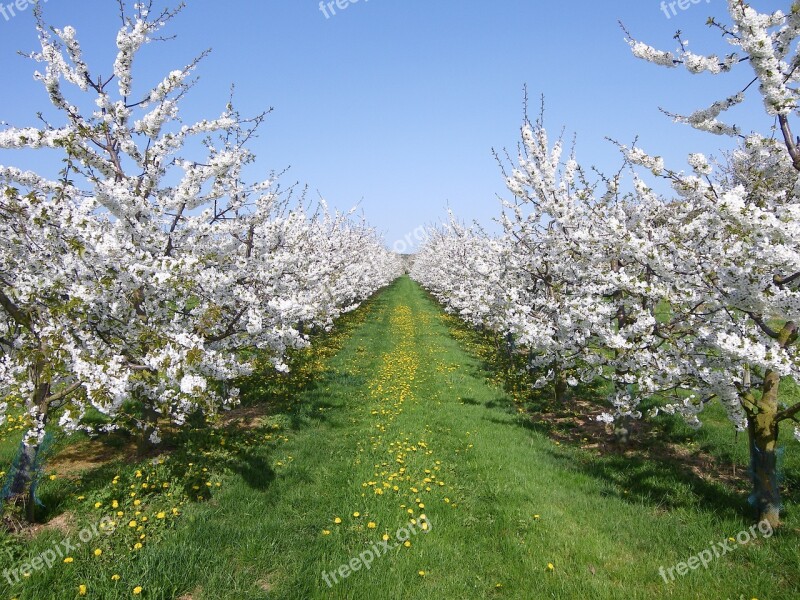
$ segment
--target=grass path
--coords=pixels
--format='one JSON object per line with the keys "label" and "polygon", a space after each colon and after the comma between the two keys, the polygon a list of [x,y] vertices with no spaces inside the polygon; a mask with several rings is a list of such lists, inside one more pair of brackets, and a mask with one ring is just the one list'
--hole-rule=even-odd
{"label": "grass path", "polygon": [[[317,382],[299,396],[288,433],[280,445],[254,446],[209,501],[186,507],[186,519],[159,543],[142,549],[135,559],[117,567],[125,581],[143,581],[143,598],[278,599],[339,598],[343,599],[620,598],[792,598],[800,595],[796,538],[764,540],[762,535],[691,572],[667,584],[659,572],[750,526],[742,516],[708,505],[669,510],[639,497],[632,497],[595,469],[588,452],[565,447],[524,426],[504,393],[488,383],[480,364],[450,334],[445,317],[415,284],[403,277],[377,299],[335,356],[328,359]],[[131,597],[129,591],[112,594],[109,589],[94,598]],[[62,585],[56,572],[47,585]]]}

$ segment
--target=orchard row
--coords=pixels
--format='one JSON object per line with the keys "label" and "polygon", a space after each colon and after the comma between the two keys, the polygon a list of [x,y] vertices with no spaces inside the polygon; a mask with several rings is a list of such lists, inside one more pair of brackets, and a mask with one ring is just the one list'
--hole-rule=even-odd
{"label": "orchard row", "polygon": [[370,227],[350,216],[330,213],[324,205],[313,207],[272,181],[246,183],[244,173],[254,158],[246,146],[265,115],[245,120],[229,104],[218,118],[185,125],[180,117],[179,104],[190,92],[197,62],[168,74],[152,89],[137,90],[133,76],[134,58],[177,13],[150,14],[141,3],[119,31],[112,78],[105,80],[89,71],[73,28],[49,29],[36,9],[42,50],[30,57],[43,65],[38,75],[60,124],[0,130],[0,150],[38,150],[43,157],[60,157],[62,171],[48,175],[0,165],[0,397],[0,420],[22,413],[28,426],[12,479],[11,494],[26,494],[35,478],[34,467],[46,429],[96,431],[99,412],[103,431],[122,429],[136,433],[146,443],[159,443],[162,425],[181,426],[194,414],[212,415],[237,403],[239,393],[231,382],[253,370],[256,361],[271,361],[276,369],[285,371],[287,352],[308,345],[310,331],[330,328],[334,320],[398,276],[402,265]]}
{"label": "orchard row", "polygon": [[[760,14],[740,0],[729,0],[730,24],[709,23],[723,33],[732,53],[706,56],[691,53],[678,34],[678,51],[663,52],[630,38],[633,55],[665,67],[685,66],[690,72],[716,75],[743,72],[743,90],[678,120],[703,131],[735,137],[738,145],[724,162],[713,164],[702,154],[689,154],[690,173],[667,169],[663,160],[636,147],[619,146],[624,166],[616,175],[595,177],[572,155],[566,156],[562,140],[550,141],[541,120],[524,122],[518,162],[503,169],[511,199],[502,205],[500,236],[487,235],[480,227],[464,227],[454,221],[431,235],[415,262],[412,275],[452,311],[472,323],[506,337],[511,345],[528,353],[531,370],[540,375],[536,385],[553,385],[559,398],[578,383],[605,379],[613,392],[604,404],[603,421],[618,422],[642,417],[641,399],[657,403],[655,411],[682,415],[691,425],[700,426],[700,414],[712,400],[723,404],[735,429],[748,432],[754,499],[760,517],[777,526],[780,502],[776,468],[779,424],[800,419],[800,405],[779,395],[779,384],[800,381],[800,354],[797,343],[800,314],[800,151],[790,123],[798,114],[798,42],[800,11],[796,2],[788,13]],[[745,133],[719,119],[727,110],[744,101],[746,92],[762,96],[768,133]]]}

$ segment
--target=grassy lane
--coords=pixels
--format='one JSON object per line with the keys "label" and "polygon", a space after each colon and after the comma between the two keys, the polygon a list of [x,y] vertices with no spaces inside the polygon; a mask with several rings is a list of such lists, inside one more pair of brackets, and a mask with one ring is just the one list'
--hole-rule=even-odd
{"label": "grassy lane", "polygon": [[[223,549],[204,572],[203,597],[267,597],[247,588],[247,582],[260,582],[272,598],[526,598],[740,598],[787,598],[798,592],[797,563],[786,565],[785,548],[767,549],[761,536],[681,578],[667,585],[658,570],[686,560],[720,540],[746,529],[750,524],[731,514],[716,514],[714,507],[668,513],[640,501],[629,501],[624,490],[585,472],[579,451],[562,448],[521,426],[502,393],[487,384],[478,364],[450,336],[438,310],[411,281],[403,278],[376,302],[368,319],[329,363],[325,383],[301,401],[312,412],[324,412],[326,418],[294,435],[284,451],[294,459],[265,490],[233,485],[218,499],[220,508],[200,517],[203,525],[184,533],[187,545]],[[349,573],[341,567],[360,555],[361,568]]]}
{"label": "grassy lane", "polygon": [[[593,458],[587,451],[561,446],[523,424],[509,399],[488,381],[480,365],[450,334],[445,317],[416,285],[404,277],[378,298],[335,356],[326,360],[316,383],[301,394],[286,417],[290,425],[280,444],[260,445],[256,441],[207,502],[186,505],[184,520],[160,540],[117,568],[125,581],[143,581],[143,598],[266,598],[296,600],[311,598],[371,599],[588,598],[791,598],[800,595],[796,534],[765,540],[758,531],[748,544],[731,543],[725,556],[714,556],[707,564],[667,583],[659,573],[750,527],[750,522],[725,506],[691,506],[671,510],[630,494],[591,466]],[[97,597],[130,597],[130,591],[114,596],[107,592]]]}

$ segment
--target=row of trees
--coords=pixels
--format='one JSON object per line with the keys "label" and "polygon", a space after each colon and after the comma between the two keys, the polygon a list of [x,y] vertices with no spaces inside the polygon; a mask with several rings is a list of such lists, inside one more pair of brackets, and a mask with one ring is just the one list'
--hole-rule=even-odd
{"label": "row of trees", "polygon": [[[531,365],[541,376],[535,385],[553,384],[559,398],[570,386],[604,377],[614,386],[602,419],[609,422],[641,417],[640,399],[659,397],[658,411],[683,415],[691,425],[700,426],[700,413],[713,400],[723,404],[735,429],[747,431],[750,447],[754,502],[760,518],[778,526],[780,506],[777,470],[779,424],[800,417],[800,404],[788,405],[778,392],[782,381],[800,381],[797,322],[800,317],[800,151],[789,121],[798,114],[800,3],[795,2],[788,13],[760,14],[741,0],[729,0],[730,26],[711,21],[735,51],[725,57],[690,53],[678,34],[678,52],[663,52],[629,37],[633,55],[665,67],[685,66],[692,73],[722,74],[750,67],[754,79],[741,91],[687,117],[672,115],[697,129],[737,138],[737,148],[716,165],[700,154],[689,154],[690,174],[667,169],[663,160],[636,147],[619,146],[625,167],[613,176],[590,177],[572,154],[566,157],[562,140],[550,141],[541,121],[525,119],[518,161],[503,173],[514,200],[503,203],[501,236],[452,224],[433,234],[417,258],[412,275],[452,310],[473,323],[510,337],[531,352]],[[760,93],[767,117],[775,122],[767,135],[748,133],[719,119],[725,111],[743,101],[747,91]],[[667,179],[673,192],[657,194],[647,182],[648,177]]]}
{"label": "row of trees", "polygon": [[312,209],[272,181],[246,183],[243,172],[255,160],[247,145],[266,115],[243,119],[229,103],[220,117],[187,125],[180,118],[179,106],[190,91],[198,60],[170,73],[150,89],[135,91],[133,69],[135,55],[158,36],[180,10],[153,13],[151,2],[135,4],[131,15],[120,1],[122,24],[116,38],[118,50],[111,77],[101,78],[87,67],[74,28],[50,29],[36,11],[41,50],[29,56],[43,65],[35,77],[42,82],[53,108],[39,127],[0,129],[0,150],[40,150],[46,164],[58,155],[63,167],[56,177],[0,164],[0,418],[23,409],[28,422],[11,492],[30,491],[35,461],[47,427],[70,432],[86,427],[87,411],[104,414],[104,428],[136,431],[145,443],[159,443],[159,424],[183,425],[192,413],[211,414],[237,403],[238,391],[228,383],[252,370],[254,357],[267,355],[277,369],[285,371],[287,350],[308,345],[308,330],[331,327],[332,321],[401,273],[399,259],[387,251],[374,231],[350,215],[331,214],[323,204]]}

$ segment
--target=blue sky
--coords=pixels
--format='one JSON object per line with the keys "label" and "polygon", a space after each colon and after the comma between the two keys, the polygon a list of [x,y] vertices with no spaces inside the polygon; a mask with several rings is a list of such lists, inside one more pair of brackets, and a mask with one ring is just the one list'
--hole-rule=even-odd
{"label": "blue sky", "polygon": [[[199,69],[201,79],[184,106],[184,119],[218,116],[226,103],[230,84],[236,84],[236,104],[244,115],[275,107],[252,147],[259,158],[252,179],[292,166],[281,182],[308,184],[313,196],[321,195],[333,207],[346,210],[357,204],[390,246],[402,247],[418,227],[439,222],[449,206],[462,220],[489,223],[499,210],[497,195],[505,195],[502,177],[490,149],[516,148],[522,116],[522,87],[528,85],[533,113],[545,95],[546,125],[554,136],[563,129],[577,140],[578,161],[613,173],[620,158],[605,136],[629,143],[638,134],[641,146],[666,158],[668,165],[683,169],[688,152],[717,154],[731,142],[674,124],[657,107],[686,113],[740,90],[749,80],[747,67],[727,77],[711,78],[656,67],[632,58],[617,21],[621,20],[638,38],[666,49],[674,49],[673,33],[680,28],[695,51],[729,52],[717,33],[704,26],[708,16],[725,17],[725,0],[673,2],[674,10],[657,0],[604,1],[472,0],[360,0],[325,16],[317,0],[187,0],[187,8],[166,31],[178,39],[150,46],[137,63],[135,75],[143,83],[155,82],[208,47],[214,50]],[[16,53],[37,49],[31,9],[0,14],[0,120],[19,126],[35,124],[36,113],[48,107],[44,90],[31,78],[36,65]],[[74,25],[95,72],[110,74],[119,19],[116,0],[46,0],[46,20],[55,26]],[[738,109],[736,124],[765,131],[771,124],[755,101]],[[41,169],[41,158],[0,152],[0,163]],[[761,10],[786,9],[790,3],[751,2]]]}

